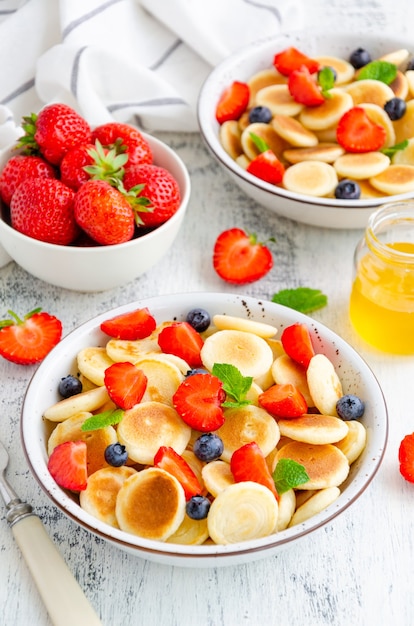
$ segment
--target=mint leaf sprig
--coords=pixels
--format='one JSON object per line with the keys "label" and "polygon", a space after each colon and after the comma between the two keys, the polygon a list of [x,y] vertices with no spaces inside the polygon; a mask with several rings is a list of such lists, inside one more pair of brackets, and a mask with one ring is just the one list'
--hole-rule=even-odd
{"label": "mint leaf sprig", "polygon": [[292,459],[284,458],[279,460],[272,475],[278,495],[280,495],[305,483],[309,480],[309,476],[306,471],[305,467]]}
{"label": "mint leaf sprig", "polygon": [[235,408],[251,404],[251,401],[246,398],[246,395],[251,387],[253,381],[253,377],[246,377],[242,375],[238,368],[230,364],[224,364],[214,363],[212,370],[212,374],[221,380],[223,384],[223,388],[227,395],[234,399],[232,400],[227,400],[221,404],[222,406],[228,408]]}
{"label": "mint leaf sprig", "polygon": [[319,71],[317,76],[319,85],[321,89],[322,95],[326,98],[332,98],[330,91],[335,85],[335,74],[332,68],[328,66],[325,66]]}
{"label": "mint leaf sprig", "polygon": [[409,144],[408,139],[404,139],[402,142],[398,143],[393,146],[381,148],[380,152],[391,158],[394,154],[405,149]]}
{"label": "mint leaf sprig", "polygon": [[82,425],[81,428],[82,431],[86,431],[99,430],[99,429],[118,424],[122,419],[125,410],[119,409],[114,409],[95,414],[85,420]]}
{"label": "mint leaf sprig", "polygon": [[327,296],[319,290],[306,287],[300,287],[292,289],[283,289],[273,295],[271,301],[288,307],[305,314],[322,308],[326,306],[328,302]]}
{"label": "mint leaf sprig", "polygon": [[369,79],[378,80],[388,85],[394,81],[397,75],[397,68],[395,64],[386,61],[378,60],[374,60],[363,67],[358,73],[356,80],[362,80]]}

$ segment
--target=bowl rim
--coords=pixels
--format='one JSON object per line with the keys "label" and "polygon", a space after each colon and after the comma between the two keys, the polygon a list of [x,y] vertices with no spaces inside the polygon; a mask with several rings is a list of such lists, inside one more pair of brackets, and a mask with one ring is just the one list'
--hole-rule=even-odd
{"label": "bowl rim", "polygon": [[[222,165],[235,177],[263,192],[302,204],[321,206],[334,210],[342,210],[346,208],[371,210],[384,202],[397,202],[414,198],[414,191],[400,194],[355,200],[348,200],[299,194],[269,183],[254,176],[240,167],[224,149],[220,143],[218,133],[219,125],[215,119],[210,95],[221,76],[229,72],[236,61],[244,60],[256,54],[265,52],[281,41],[288,42],[292,45],[304,38],[311,40],[328,38],[341,41],[352,40],[357,45],[361,45],[361,35],[353,33],[331,32],[328,36],[322,31],[317,31],[304,29],[284,32],[274,36],[267,37],[251,43],[235,51],[213,68],[204,81],[199,92],[197,103],[197,117],[200,133],[204,141],[211,152]],[[398,42],[399,47],[412,48],[412,42],[407,38],[387,35],[380,38],[385,43]],[[364,46],[378,44],[379,36],[369,33],[363,36]]]}
{"label": "bowl rim", "polygon": [[[369,366],[351,345],[323,324],[284,306],[266,300],[232,293],[196,292],[171,294],[146,298],[122,305],[93,317],[68,333],[41,363],[31,379],[24,395],[20,424],[20,433],[23,451],[32,474],[49,499],[68,517],[90,532],[104,539],[138,555],[151,557],[155,555],[164,560],[171,558],[187,561],[207,561],[246,556],[276,549],[303,537],[329,523],[358,499],[367,488],[379,469],[385,453],[388,437],[388,413],[383,392],[375,375]],[[33,416],[33,409],[38,398],[38,380],[55,369],[55,357],[75,359],[70,350],[70,346],[74,339],[86,339],[89,333],[105,342],[109,338],[99,330],[99,324],[110,315],[115,315],[146,305],[157,315],[164,314],[173,302],[174,310],[184,313],[193,302],[205,307],[214,302],[218,310],[225,311],[231,305],[244,311],[247,316],[259,320],[272,314],[293,323],[291,317],[308,324],[319,345],[331,350],[332,354],[342,353],[346,363],[350,358],[356,362],[352,370],[364,373],[374,387],[378,408],[376,435],[379,440],[375,449],[363,454],[363,459],[355,461],[363,466],[348,483],[338,499],[325,510],[302,523],[264,538],[227,545],[209,545],[193,546],[159,542],[132,535],[101,522],[85,511],[63,490],[57,486],[47,470],[46,439],[42,441],[36,421],[42,415]],[[376,436],[373,429],[370,436]]]}

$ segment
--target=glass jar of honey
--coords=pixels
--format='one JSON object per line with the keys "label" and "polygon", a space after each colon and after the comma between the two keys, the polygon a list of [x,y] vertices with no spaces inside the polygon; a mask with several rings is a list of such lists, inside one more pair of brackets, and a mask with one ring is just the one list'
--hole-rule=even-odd
{"label": "glass jar of honey", "polygon": [[414,354],[414,201],[386,204],[371,215],[364,236],[356,247],[354,258],[354,276],[350,302],[350,318],[355,329],[364,340],[381,351],[397,354]]}

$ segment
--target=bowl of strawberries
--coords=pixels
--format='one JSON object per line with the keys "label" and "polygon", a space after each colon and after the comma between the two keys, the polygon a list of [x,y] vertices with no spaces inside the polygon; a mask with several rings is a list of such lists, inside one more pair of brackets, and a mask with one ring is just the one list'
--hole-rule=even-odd
{"label": "bowl of strawberries", "polygon": [[7,254],[29,273],[49,283],[68,289],[87,292],[111,289],[130,281],[146,272],[165,255],[175,239],[185,215],[190,195],[190,181],[186,166],[177,154],[166,144],[128,124],[109,122],[92,129],[84,118],[69,106],[59,103],[46,106],[38,113],[23,118],[21,136],[14,145],[0,155],[0,243]]}
{"label": "bowl of strawberries", "polygon": [[414,194],[414,52],[411,41],[399,37],[302,31],[282,34],[250,45],[234,53],[213,69],[201,89],[198,105],[198,118],[201,134],[212,154],[237,185],[257,203],[283,217],[318,227],[362,229],[373,210],[383,203],[411,198]]}
{"label": "bowl of strawberries", "polygon": [[87,531],[136,556],[164,564],[189,567],[212,567],[240,564],[277,554],[323,526],[332,524],[351,505],[359,507],[358,501],[379,469],[384,455],[388,430],[387,408],[377,379],[362,358],[342,338],[308,316],[280,304],[229,293],[185,293],[144,299],[115,308],[79,326],[53,348],[40,364],[25,394],[21,420],[22,444],[30,469],[52,504]]}

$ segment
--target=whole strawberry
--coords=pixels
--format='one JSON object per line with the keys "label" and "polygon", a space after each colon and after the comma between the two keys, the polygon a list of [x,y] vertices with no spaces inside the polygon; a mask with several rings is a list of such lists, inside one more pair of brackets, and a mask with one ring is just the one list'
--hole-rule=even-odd
{"label": "whole strawberry", "polygon": [[38,240],[55,244],[67,245],[73,242],[79,233],[79,229],[75,221],[73,207],[75,192],[57,179],[36,178],[28,179],[21,183],[13,195],[10,206],[11,226],[23,234]]}
{"label": "whole strawberry", "polygon": [[60,170],[61,180],[75,191],[79,189],[83,183],[90,179],[99,180],[105,180],[115,187],[122,180],[124,173],[124,166],[128,159],[127,154],[117,154],[116,149],[105,148],[100,144],[99,140],[95,140],[95,144],[85,144],[76,147],[67,152],[63,158],[60,165]]}
{"label": "whole strawberry", "polygon": [[54,168],[42,158],[38,156],[31,156],[18,154],[9,159],[1,173],[0,178],[0,198],[9,206],[13,194],[17,188],[25,179],[32,178],[56,178],[56,172]]}
{"label": "whole strawberry", "polygon": [[162,167],[151,164],[131,167],[127,169],[123,181],[123,185],[127,191],[133,191],[136,196],[136,201],[132,205],[137,214],[137,219],[139,223],[147,227],[155,227],[167,221],[178,210],[181,200],[180,190],[177,182],[168,170]]}
{"label": "whole strawberry", "polygon": [[84,118],[68,105],[59,103],[46,106],[37,114],[33,114],[23,119],[23,128],[26,134],[19,140],[19,145],[25,147],[31,153],[38,151],[43,155],[46,160],[55,165],[59,165],[64,155],[74,147],[91,141],[91,128]]}
{"label": "whole strawberry", "polygon": [[137,129],[130,125],[116,122],[109,122],[95,128],[92,133],[92,142],[99,141],[102,146],[111,149],[115,148],[119,154],[125,152],[128,156],[128,167],[139,164],[152,163],[153,157],[151,148],[144,136]]}
{"label": "whole strawberry", "polygon": [[93,164],[93,159],[89,152],[90,150],[94,148],[93,144],[87,143],[71,149],[65,154],[60,164],[60,177],[61,181],[73,190],[77,191],[83,183],[90,179],[90,176],[84,168]]}
{"label": "whole strawberry", "polygon": [[133,237],[135,226],[134,213],[129,203],[121,193],[107,182],[102,180],[89,180],[82,185],[75,195],[74,206],[75,218],[78,224],[93,240],[102,245],[113,245],[128,241]]}

